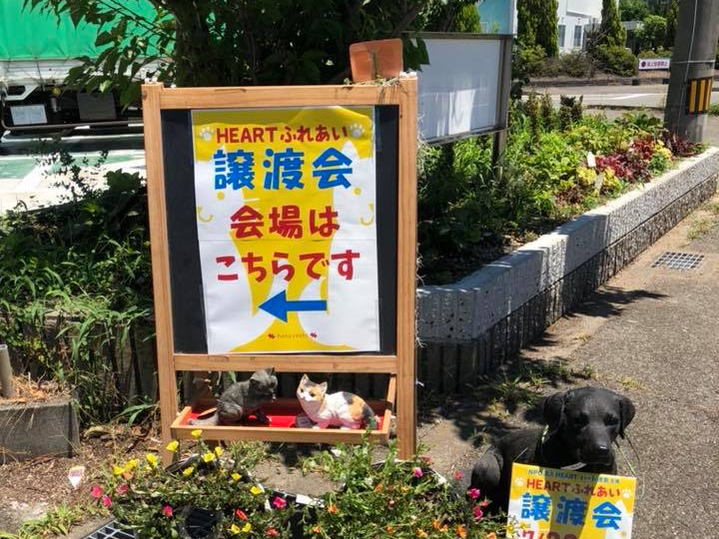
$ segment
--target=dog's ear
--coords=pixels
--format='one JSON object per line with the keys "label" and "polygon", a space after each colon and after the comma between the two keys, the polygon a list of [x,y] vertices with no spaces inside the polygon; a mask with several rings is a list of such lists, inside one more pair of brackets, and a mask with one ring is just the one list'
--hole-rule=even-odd
{"label": "dog's ear", "polygon": [[623,439],[625,436],[625,429],[633,419],[635,414],[635,407],[629,398],[624,396],[620,396],[619,407],[620,405],[620,429],[619,434]]}
{"label": "dog's ear", "polygon": [[543,414],[545,422],[549,428],[548,434],[550,435],[558,431],[564,422],[564,407],[567,396],[567,392],[558,392],[546,398],[543,405]]}

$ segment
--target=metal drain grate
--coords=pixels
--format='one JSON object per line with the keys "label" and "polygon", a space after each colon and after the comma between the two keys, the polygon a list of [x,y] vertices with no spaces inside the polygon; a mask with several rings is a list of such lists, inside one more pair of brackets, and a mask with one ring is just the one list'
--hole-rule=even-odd
{"label": "metal drain grate", "polygon": [[85,539],[136,539],[136,537],[133,533],[119,529],[119,527],[114,520],[113,520],[87,536]]}
{"label": "metal drain grate", "polygon": [[682,271],[692,270],[698,268],[701,263],[704,259],[704,255],[699,254],[675,252],[665,252],[656,260],[651,265],[652,268],[658,268],[658,267]]}

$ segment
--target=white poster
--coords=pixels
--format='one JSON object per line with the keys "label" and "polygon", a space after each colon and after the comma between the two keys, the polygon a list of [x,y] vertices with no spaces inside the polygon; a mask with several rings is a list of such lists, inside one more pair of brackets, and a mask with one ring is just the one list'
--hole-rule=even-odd
{"label": "white poster", "polygon": [[379,334],[374,115],[373,107],[317,107],[192,111],[197,221],[209,353],[247,353],[379,351]]}

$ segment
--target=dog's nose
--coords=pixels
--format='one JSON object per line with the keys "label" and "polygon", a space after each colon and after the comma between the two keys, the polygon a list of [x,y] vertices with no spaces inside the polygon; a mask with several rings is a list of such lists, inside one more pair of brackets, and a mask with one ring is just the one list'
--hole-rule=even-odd
{"label": "dog's nose", "polygon": [[608,456],[610,452],[610,448],[606,445],[597,445],[595,448],[594,453],[595,451],[596,456],[603,457]]}

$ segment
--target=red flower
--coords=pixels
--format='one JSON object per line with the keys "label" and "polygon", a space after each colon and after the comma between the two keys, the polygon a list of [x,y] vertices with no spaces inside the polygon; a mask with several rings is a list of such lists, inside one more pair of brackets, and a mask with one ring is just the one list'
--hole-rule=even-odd
{"label": "red flower", "polygon": [[105,495],[103,497],[102,495],[101,501],[102,505],[107,508],[111,507],[112,503],[112,502],[109,496]]}
{"label": "red flower", "polygon": [[103,495],[103,491],[101,487],[100,487],[96,485],[94,486],[93,486],[90,492],[91,496],[95,499],[99,499]]}
{"label": "red flower", "polygon": [[480,506],[478,505],[479,506],[475,506],[474,511],[473,509],[474,518],[478,520],[482,518],[483,516],[483,512]]}
{"label": "red flower", "polygon": [[455,471],[453,477],[455,481],[460,481],[462,478],[463,480],[464,475],[461,471]]}
{"label": "red flower", "polygon": [[123,485],[119,485],[116,489],[116,493],[119,495],[124,495],[129,489],[129,485],[125,484],[121,484]]}
{"label": "red flower", "polygon": [[248,519],[247,515],[241,510],[240,509],[236,509],[235,514],[236,517],[241,520],[244,521]]}
{"label": "red flower", "polygon": [[273,499],[272,504],[276,509],[282,509],[286,507],[287,503],[285,500],[278,496],[277,496]]}
{"label": "red flower", "polygon": [[167,505],[163,507],[163,513],[167,518],[172,517],[173,513],[173,510],[171,506]]}
{"label": "red flower", "polygon": [[467,493],[470,498],[472,499],[476,499],[478,498],[480,494],[480,490],[476,488],[470,488]]}
{"label": "red flower", "polygon": [[275,537],[279,535],[279,533],[275,528],[269,527],[265,533],[266,536],[271,537]]}
{"label": "red flower", "polygon": [[483,508],[485,508],[491,503],[487,500],[483,500],[485,501],[480,502],[479,506]]}

